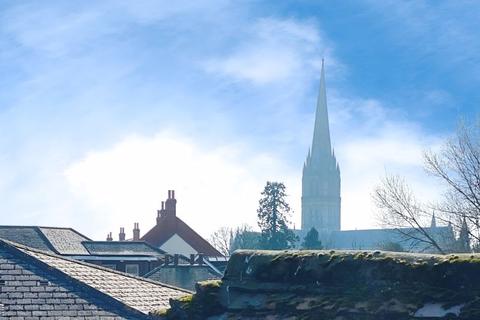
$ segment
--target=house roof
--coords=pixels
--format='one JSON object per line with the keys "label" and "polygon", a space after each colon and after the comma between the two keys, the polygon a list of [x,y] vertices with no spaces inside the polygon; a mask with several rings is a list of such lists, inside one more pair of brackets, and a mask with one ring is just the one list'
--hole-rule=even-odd
{"label": "house roof", "polygon": [[157,224],[141,238],[143,240],[156,247],[160,247],[175,234],[176,234],[180,237],[199,253],[209,256],[223,256],[222,254],[178,217],[175,215],[164,215],[159,220]]}
{"label": "house roof", "polygon": [[165,253],[163,250],[156,248],[143,241],[84,241],[82,243],[90,255],[130,255],[159,256]]}
{"label": "house roof", "polygon": [[18,243],[33,248],[51,252],[64,255],[73,254],[80,255],[88,253],[81,243],[83,241],[89,241],[92,240],[71,228],[48,227],[32,226],[0,226],[0,238]]}
{"label": "house roof", "polygon": [[90,264],[70,259],[47,252],[34,249],[8,241],[0,240],[0,246],[8,250],[15,255],[21,257],[51,273],[59,275],[66,280],[83,287],[87,290],[93,290],[101,295],[110,297],[128,307],[143,313],[148,314],[152,309],[164,308],[168,307],[169,298],[177,298],[189,293],[189,291],[116,271]]}

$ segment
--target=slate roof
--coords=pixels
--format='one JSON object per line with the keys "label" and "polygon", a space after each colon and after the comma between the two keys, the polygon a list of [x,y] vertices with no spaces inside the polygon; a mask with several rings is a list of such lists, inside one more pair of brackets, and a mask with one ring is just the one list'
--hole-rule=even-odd
{"label": "slate roof", "polygon": [[[102,297],[106,297],[115,301],[126,307],[133,309],[144,314],[148,314],[151,310],[168,307],[169,298],[178,298],[189,293],[189,291],[123,273],[82,262],[65,258],[48,252],[44,252],[6,241],[0,239],[0,249],[4,249],[32,265],[43,268],[47,273],[51,273],[61,278],[68,283],[75,284],[84,290],[90,290]],[[3,277],[2,273],[3,265],[0,265],[0,275]],[[5,269],[9,270],[13,268],[7,266]],[[21,287],[22,287],[21,283],[16,283]],[[29,301],[24,301],[26,305]]]}
{"label": "slate roof", "polygon": [[82,241],[89,241],[92,240],[71,228],[42,227],[36,226],[0,226],[0,238],[24,245],[29,247],[64,255],[79,255],[88,254],[88,251],[82,246]]}
{"label": "slate roof", "polygon": [[82,235],[73,229],[69,228],[60,228],[44,227],[40,227],[41,232],[45,235],[57,252],[63,255],[73,254],[77,255],[82,254],[88,254],[88,252],[82,244],[83,241],[89,240],[88,238]]}
{"label": "slate roof", "polygon": [[174,215],[164,215],[154,227],[144,235],[141,239],[156,247],[160,247],[175,234],[181,237],[185,241],[194,249],[199,253],[209,256],[224,256],[207,241],[203,238],[179,218]]}
{"label": "slate roof", "polygon": [[157,256],[162,255],[163,257],[164,251],[154,247],[145,242],[141,241],[84,241],[82,243],[90,255],[128,255]]}

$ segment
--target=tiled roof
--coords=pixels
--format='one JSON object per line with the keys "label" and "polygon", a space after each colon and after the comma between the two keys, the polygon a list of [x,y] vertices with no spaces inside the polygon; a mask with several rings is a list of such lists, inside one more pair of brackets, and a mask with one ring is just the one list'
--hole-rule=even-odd
{"label": "tiled roof", "polygon": [[127,306],[146,314],[155,309],[168,307],[169,298],[177,298],[189,293],[188,291],[177,288],[134,276],[82,262],[72,260],[53,254],[29,248],[23,246],[0,240],[0,244],[5,245],[15,250],[20,251],[32,258],[37,262],[47,266],[53,271],[59,272],[66,278],[95,290],[114,299]]}
{"label": "tiled roof", "polygon": [[29,247],[46,251],[54,252],[55,250],[48,240],[40,230],[38,227],[26,226],[0,226],[0,238],[18,243]]}
{"label": "tiled roof", "polygon": [[88,252],[82,244],[83,240],[84,241],[90,240],[89,239],[72,229],[68,228],[62,228],[40,227],[41,232],[44,234],[58,253],[64,255],[73,254],[77,255],[88,254]]}
{"label": "tiled roof", "polygon": [[176,234],[182,238],[186,242],[199,253],[209,256],[223,256],[222,254],[178,217],[171,215],[164,215],[160,220],[153,228],[144,235],[141,239],[157,247],[161,247],[166,241]]}
{"label": "tiled roof", "polygon": [[142,255],[151,256],[162,255],[164,251],[153,247],[145,242],[141,241],[84,241],[83,244],[90,254],[95,255]]}
{"label": "tiled roof", "polygon": [[65,255],[71,254],[80,255],[88,254],[88,251],[82,246],[82,241],[89,241],[91,240],[73,229],[69,228],[43,227],[33,226],[0,226],[0,238],[24,245],[33,248]]}

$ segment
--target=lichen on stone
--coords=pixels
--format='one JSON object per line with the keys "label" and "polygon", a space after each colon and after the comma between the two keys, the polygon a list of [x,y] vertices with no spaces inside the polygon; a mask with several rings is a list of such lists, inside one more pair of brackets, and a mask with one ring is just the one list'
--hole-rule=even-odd
{"label": "lichen on stone", "polygon": [[480,255],[452,255],[444,256],[432,255],[387,253],[378,251],[301,251],[238,251],[230,259],[224,278],[220,281],[198,283],[196,292],[192,297],[172,301],[171,308],[165,316],[170,319],[214,319],[220,317],[230,319],[262,319],[270,317],[274,319],[351,319],[359,320],[382,319],[410,319],[423,313],[418,310],[433,310],[427,306],[437,306],[445,311],[445,319],[455,316],[456,319],[480,319],[480,269]]}

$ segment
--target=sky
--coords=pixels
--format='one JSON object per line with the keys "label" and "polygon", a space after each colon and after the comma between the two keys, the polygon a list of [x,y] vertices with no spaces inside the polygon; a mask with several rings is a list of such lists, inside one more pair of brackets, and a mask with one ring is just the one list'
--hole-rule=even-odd
{"label": "sky", "polygon": [[460,119],[473,119],[479,114],[480,50],[480,3],[476,1],[278,1],[178,0],[28,1],[0,0],[0,225],[35,225],[72,227],[94,239],[103,240],[109,231],[117,234],[120,227],[130,230],[137,221],[143,234],[155,224],[156,211],[170,188],[176,190],[177,215],[205,237],[222,226],[256,225],[257,204],[266,181],[284,181],[292,209],[292,226],[300,226],[301,171],[311,140],[322,57],[325,65],[332,142],[341,168],[342,190],[342,229],[358,229],[379,227],[371,194],[385,173],[403,175],[422,199],[435,199],[440,193],[438,183],[423,173],[422,152],[429,148],[437,149],[454,130]]}

